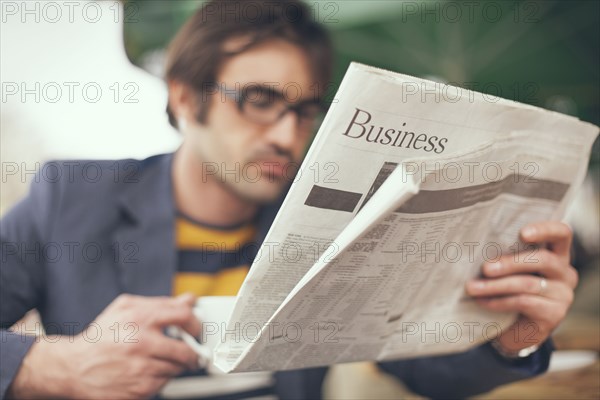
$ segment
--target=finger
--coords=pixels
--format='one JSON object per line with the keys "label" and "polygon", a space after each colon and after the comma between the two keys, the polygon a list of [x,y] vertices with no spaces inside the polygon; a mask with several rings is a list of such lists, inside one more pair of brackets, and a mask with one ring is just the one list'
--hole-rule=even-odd
{"label": "finger", "polygon": [[521,230],[521,239],[527,243],[547,243],[550,249],[568,262],[570,258],[570,250],[572,239],[572,231],[570,227],[564,223],[557,221],[544,221],[546,222],[541,222],[529,224]]}
{"label": "finger", "polygon": [[193,293],[187,292],[175,297],[175,301],[185,304],[191,307],[195,305],[197,298]]}
{"label": "finger", "polygon": [[546,280],[545,288],[542,282],[543,278],[531,275],[514,275],[506,277],[494,279],[480,279],[467,282],[466,289],[468,294],[475,297],[495,297],[522,294],[528,294],[541,296],[556,300],[571,302],[573,297],[573,290],[560,281]]}
{"label": "finger", "polygon": [[196,318],[193,313],[192,307],[193,303],[189,297],[183,297],[179,298],[169,298],[156,305],[153,316],[153,324],[162,328],[169,325],[174,325],[179,326],[195,337],[199,336],[201,329],[199,321]]}
{"label": "finger", "polygon": [[147,296],[127,295],[129,294],[118,296],[120,297],[124,297],[128,302],[132,302],[136,305],[140,305],[140,304],[148,306],[149,305],[153,307],[165,307],[181,305],[186,305],[190,307],[194,306],[196,300],[196,296],[191,293],[187,292],[176,297],[164,296]]}
{"label": "finger", "polygon": [[187,345],[182,341],[177,339],[173,339],[159,333],[156,338],[149,342],[147,347],[149,355],[156,358],[175,363],[177,363],[186,368],[191,369],[196,369],[198,365],[198,355]]}
{"label": "finger", "polygon": [[478,304],[492,311],[505,312],[517,312],[527,317],[533,321],[542,322],[554,328],[556,324],[564,318],[568,309],[569,304],[539,296],[522,294],[503,297],[489,298],[480,298],[476,300]]}
{"label": "finger", "polygon": [[184,372],[186,368],[182,364],[175,362],[168,361],[161,359],[152,357],[148,360],[147,367],[147,372],[153,376],[166,377],[171,377],[176,376]]}
{"label": "finger", "polygon": [[114,302],[118,307],[128,309],[147,309],[154,310],[177,304],[174,298],[165,296],[143,296],[127,294],[120,294]]}
{"label": "finger", "polygon": [[496,278],[515,274],[536,273],[542,275],[552,280],[559,280],[565,282],[569,287],[574,288],[577,284],[577,273],[575,269],[569,265],[556,254],[546,249],[535,249],[526,253],[518,253],[514,255],[501,257],[499,260],[485,263],[483,267],[483,275],[490,278]]}
{"label": "finger", "polygon": [[193,313],[193,308],[195,305],[198,297],[191,293],[185,293],[175,298],[175,299],[185,307],[189,307],[194,317],[186,321],[182,321],[182,324],[179,325],[180,327],[195,337],[199,336],[201,332],[201,326],[200,322],[197,318]]}

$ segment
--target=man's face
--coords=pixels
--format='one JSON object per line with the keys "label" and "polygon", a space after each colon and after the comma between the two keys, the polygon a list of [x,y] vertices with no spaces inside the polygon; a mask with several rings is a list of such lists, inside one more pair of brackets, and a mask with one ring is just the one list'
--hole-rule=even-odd
{"label": "man's face", "polygon": [[[312,132],[316,105],[310,102],[315,100],[316,86],[313,81],[307,58],[301,49],[286,41],[272,40],[256,46],[227,60],[223,65],[217,77],[218,89],[211,89],[211,94],[201,99],[201,106],[209,105],[206,121],[203,125],[194,120],[189,122],[185,134],[184,146],[191,146],[203,164],[205,178],[217,179],[238,196],[254,203],[263,203],[275,200],[284,188],[294,177]],[[301,106],[301,113],[307,117],[302,118],[294,111],[285,112],[287,106]]]}

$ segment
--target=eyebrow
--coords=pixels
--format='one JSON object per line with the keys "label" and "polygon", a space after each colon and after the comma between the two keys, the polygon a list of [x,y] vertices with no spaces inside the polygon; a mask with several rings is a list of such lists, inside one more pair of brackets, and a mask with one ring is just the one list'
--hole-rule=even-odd
{"label": "eyebrow", "polygon": [[246,86],[245,85],[241,91],[242,93],[246,93],[253,90],[264,92],[273,95],[283,98],[285,98],[284,93],[269,86],[257,84],[253,84],[253,85]]}
{"label": "eyebrow", "polygon": [[[243,88],[240,92],[245,93],[252,90],[256,90],[268,93],[270,95],[276,96],[285,100],[288,102],[285,95],[282,91],[272,88],[274,87],[258,84],[254,84]],[[297,104],[310,104],[314,103],[317,104],[321,104],[321,99],[308,98],[303,100],[298,101]]]}

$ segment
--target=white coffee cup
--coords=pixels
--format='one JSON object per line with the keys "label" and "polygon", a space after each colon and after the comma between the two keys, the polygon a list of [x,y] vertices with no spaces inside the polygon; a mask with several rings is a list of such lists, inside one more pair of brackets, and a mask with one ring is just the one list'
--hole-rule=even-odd
{"label": "white coffee cup", "polygon": [[193,309],[194,314],[201,324],[201,333],[199,338],[195,338],[185,331],[178,329],[176,334],[198,354],[199,358],[199,365],[212,371],[213,351],[220,342],[227,323],[235,305],[236,296],[205,296],[198,298]]}

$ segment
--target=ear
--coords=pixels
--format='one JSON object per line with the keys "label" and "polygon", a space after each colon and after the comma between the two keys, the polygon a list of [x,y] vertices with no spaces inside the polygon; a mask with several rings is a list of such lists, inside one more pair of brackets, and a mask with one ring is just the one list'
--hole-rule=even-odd
{"label": "ear", "polygon": [[196,101],[196,96],[193,90],[188,85],[176,80],[170,80],[167,82],[168,88],[168,97],[169,105],[176,119],[179,120],[184,119],[190,121],[195,119],[197,106]]}

